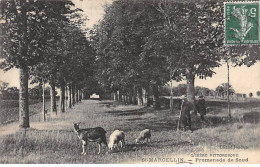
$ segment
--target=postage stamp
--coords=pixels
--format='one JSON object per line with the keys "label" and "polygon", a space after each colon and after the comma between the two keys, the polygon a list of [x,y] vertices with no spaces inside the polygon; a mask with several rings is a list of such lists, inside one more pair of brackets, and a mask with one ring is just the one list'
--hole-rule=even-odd
{"label": "postage stamp", "polygon": [[247,1],[245,2],[225,2],[224,4],[224,8],[225,30],[225,44],[228,45],[239,45],[244,44],[242,45],[255,44],[259,44],[259,1]]}

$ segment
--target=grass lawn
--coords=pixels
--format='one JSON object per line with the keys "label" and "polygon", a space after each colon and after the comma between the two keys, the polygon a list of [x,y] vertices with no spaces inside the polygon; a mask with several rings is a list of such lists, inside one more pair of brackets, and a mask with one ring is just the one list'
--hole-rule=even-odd
{"label": "grass lawn", "polygon": [[[31,123],[31,128],[25,131],[21,130],[13,134],[1,136],[0,145],[0,163],[96,163],[100,164],[107,163],[145,163],[146,158],[157,157],[165,157],[176,158],[174,163],[178,163],[177,157],[187,157],[191,159],[191,154],[196,153],[210,153],[225,152],[230,150],[221,150],[219,146],[235,146],[231,153],[241,153],[240,159],[243,151],[251,153],[260,149],[260,140],[259,111],[260,103],[253,108],[232,106],[233,121],[228,120],[226,110],[223,109],[217,112],[211,111],[205,116],[209,123],[201,122],[198,117],[192,118],[192,123],[193,133],[176,131],[178,116],[178,111],[176,108],[175,113],[170,113],[168,109],[154,110],[151,108],[143,108],[132,105],[126,106],[110,101],[101,101],[85,100],[66,112],[50,119],[46,122],[35,121]],[[107,148],[103,147],[101,155],[97,155],[98,147],[96,143],[89,143],[87,149],[87,155],[81,155],[82,150],[81,143],[73,131],[72,122],[81,122],[80,127],[84,128],[101,126],[107,131],[107,140],[112,132],[117,129],[125,131],[126,137],[126,147],[121,150],[107,153]],[[140,130],[147,128],[152,129],[152,142],[147,144],[142,144],[136,145],[134,141],[138,135]],[[194,160],[191,163],[199,163]]]}
{"label": "grass lawn", "polygon": [[[19,101],[17,100],[0,100],[0,113],[1,117],[0,118],[0,125],[2,124],[6,124],[8,123],[17,121],[19,117]],[[30,98],[29,103],[29,107],[30,115],[33,115],[37,113],[41,112],[42,102],[39,102],[39,100],[31,100]],[[49,106],[49,102],[47,102],[46,107]]]}

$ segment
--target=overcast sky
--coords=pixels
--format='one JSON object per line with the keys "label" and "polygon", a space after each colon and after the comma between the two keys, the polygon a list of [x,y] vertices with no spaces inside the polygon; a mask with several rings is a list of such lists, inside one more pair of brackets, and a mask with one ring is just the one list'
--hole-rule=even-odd
{"label": "overcast sky", "polygon": [[[260,91],[260,62],[259,62],[249,68],[245,66],[239,67],[230,67],[230,82],[233,87],[237,93],[244,93],[248,94],[249,92],[253,92],[254,96],[255,96],[256,91]],[[84,14],[87,15],[89,20],[86,27],[93,27],[91,26],[99,21],[103,16],[104,12],[103,8],[105,4],[110,4],[113,0],[73,0],[76,6],[76,7],[80,8],[84,10]],[[211,78],[204,79],[200,79],[196,78],[195,82],[195,86],[202,86],[207,87],[211,89],[215,89],[219,85],[222,83],[227,82],[227,68],[225,64],[223,66],[215,69],[216,74]],[[11,83],[9,86],[14,86],[19,87],[19,74],[17,69],[13,69],[7,72],[0,71],[0,80]],[[175,87],[178,83],[174,82]]]}

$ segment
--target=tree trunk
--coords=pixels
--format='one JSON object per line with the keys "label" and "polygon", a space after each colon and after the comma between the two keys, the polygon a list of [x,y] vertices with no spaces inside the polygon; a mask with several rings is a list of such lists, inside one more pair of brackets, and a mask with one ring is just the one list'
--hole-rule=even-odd
{"label": "tree trunk", "polygon": [[56,100],[55,89],[55,83],[52,81],[50,85],[51,87],[50,93],[51,95],[51,113],[58,115],[57,114]]}
{"label": "tree trunk", "polygon": [[81,94],[82,92],[80,88],[78,91],[78,98],[81,103],[82,98],[81,100],[82,95]]}
{"label": "tree trunk", "polygon": [[131,104],[130,97],[129,95],[126,95],[126,101],[128,105]]}
{"label": "tree trunk", "polygon": [[72,104],[74,107],[75,103],[75,87],[73,83],[72,82],[72,87],[71,85],[72,91]]}
{"label": "tree trunk", "polygon": [[[20,73],[19,79],[20,79],[19,99],[19,127],[22,128],[28,128],[30,127],[29,120],[29,106],[28,87],[28,80],[29,78],[28,67],[25,65],[21,67],[19,71]],[[28,29],[28,17],[27,15],[28,11],[26,7],[24,10],[21,10],[21,18],[23,19],[19,20],[25,25],[23,26],[21,26],[22,32],[21,36],[20,36],[23,40],[23,42],[21,44],[21,51],[23,56],[28,56],[28,34],[30,33]]]}
{"label": "tree trunk", "polygon": [[147,107],[149,107],[153,104],[152,103],[150,96],[150,91],[148,91],[147,98]]}
{"label": "tree trunk", "polygon": [[128,104],[127,97],[127,95],[125,95],[123,96],[124,100],[124,103],[127,104]]}
{"label": "tree trunk", "polygon": [[60,105],[59,112],[61,113],[65,112],[65,87],[63,86],[61,86],[60,91]]}
{"label": "tree trunk", "polygon": [[125,105],[125,95],[122,95],[122,101]]}
{"label": "tree trunk", "polygon": [[110,98],[108,99],[112,100],[114,99],[114,98],[112,91],[110,94]]}
{"label": "tree trunk", "polygon": [[194,108],[194,112],[197,113],[196,107],[195,104],[196,104],[195,97],[195,90],[194,88],[195,76],[194,72],[190,69],[186,69],[186,73],[187,87],[187,100],[191,102],[192,103]]}
{"label": "tree trunk", "polygon": [[158,85],[156,84],[157,85],[153,85],[153,94],[154,92],[153,106],[154,109],[160,109],[160,105],[159,92]]}
{"label": "tree trunk", "polygon": [[174,110],[173,109],[173,90],[172,81],[173,83],[172,76],[172,72],[171,70],[170,77],[171,82],[170,85],[170,111],[172,114]]}
{"label": "tree trunk", "polygon": [[138,88],[137,91],[137,102],[138,106],[143,106],[143,102],[142,93],[142,88]]}
{"label": "tree trunk", "polygon": [[68,101],[68,107],[71,108],[72,108],[72,95],[71,97],[72,93],[72,90],[70,82],[68,85],[68,98],[67,103]]}
{"label": "tree trunk", "polygon": [[43,80],[42,87],[42,99],[43,103],[42,101],[42,107],[43,121],[46,121],[46,115],[45,102],[45,84]]}
{"label": "tree trunk", "polygon": [[84,100],[85,97],[84,92],[83,90],[82,92],[81,96],[82,95],[81,99]]}
{"label": "tree trunk", "polygon": [[129,104],[133,104],[132,97],[133,95],[131,91],[128,95],[128,102]]}
{"label": "tree trunk", "polygon": [[136,96],[134,95],[132,95],[132,103],[136,105],[137,104],[136,100]]}
{"label": "tree trunk", "polygon": [[148,107],[151,106],[152,103],[150,97],[150,88],[149,85],[146,89],[146,94],[145,94],[147,102],[146,106]]}
{"label": "tree trunk", "polygon": [[66,111],[68,107],[68,101],[67,103],[68,99],[68,96],[67,98],[68,94],[66,83],[64,87],[65,89],[64,101],[65,111]]}
{"label": "tree trunk", "polygon": [[136,96],[137,98],[137,94],[135,93],[137,93],[135,87],[133,87],[132,92],[132,100],[133,104],[136,104],[134,105],[138,104],[137,101]]}
{"label": "tree trunk", "polygon": [[28,89],[28,76],[29,78],[28,72],[28,68],[26,67],[22,67],[20,70],[20,81],[19,98],[19,127],[22,128],[28,128],[30,127],[29,122],[29,112]]}
{"label": "tree trunk", "polygon": [[231,120],[231,115],[230,102],[230,95],[229,91],[230,83],[229,70],[229,64],[227,59],[227,63],[228,77],[228,85],[226,86],[228,86],[227,90],[227,94],[228,106],[228,111],[229,117]]}
{"label": "tree trunk", "polygon": [[122,95],[120,90],[118,90],[117,93],[118,97],[118,101],[122,102]]}
{"label": "tree trunk", "polygon": [[143,106],[147,106],[147,96],[146,89],[142,88],[142,94]]}
{"label": "tree trunk", "polygon": [[170,100],[170,112],[173,113],[173,91],[172,82],[171,85],[171,90],[170,97],[171,95]]}
{"label": "tree trunk", "polygon": [[115,100],[118,101],[119,101],[119,97],[118,92],[117,90],[115,93]]}
{"label": "tree trunk", "polygon": [[124,95],[124,98],[125,104],[128,104],[127,97],[127,95]]}
{"label": "tree trunk", "polygon": [[111,92],[111,100],[114,100],[115,102],[116,98],[115,93],[113,92]]}
{"label": "tree trunk", "polygon": [[79,102],[78,93],[78,88],[75,84],[75,98],[77,104]]}

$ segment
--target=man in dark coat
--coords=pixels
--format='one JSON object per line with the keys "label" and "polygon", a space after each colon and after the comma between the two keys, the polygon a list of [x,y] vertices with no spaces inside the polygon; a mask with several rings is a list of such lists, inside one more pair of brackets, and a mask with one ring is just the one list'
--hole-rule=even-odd
{"label": "man in dark coat", "polygon": [[181,108],[180,112],[180,116],[178,126],[178,131],[181,128],[185,129],[187,126],[189,130],[192,131],[191,126],[191,117],[190,113],[193,109],[194,108],[192,103],[188,101],[186,97],[183,97],[182,100]]}
{"label": "man in dark coat", "polygon": [[199,96],[199,98],[197,104],[197,108],[199,115],[200,113],[201,119],[202,120],[204,121],[206,119],[204,117],[206,114],[205,100],[203,96]]}

